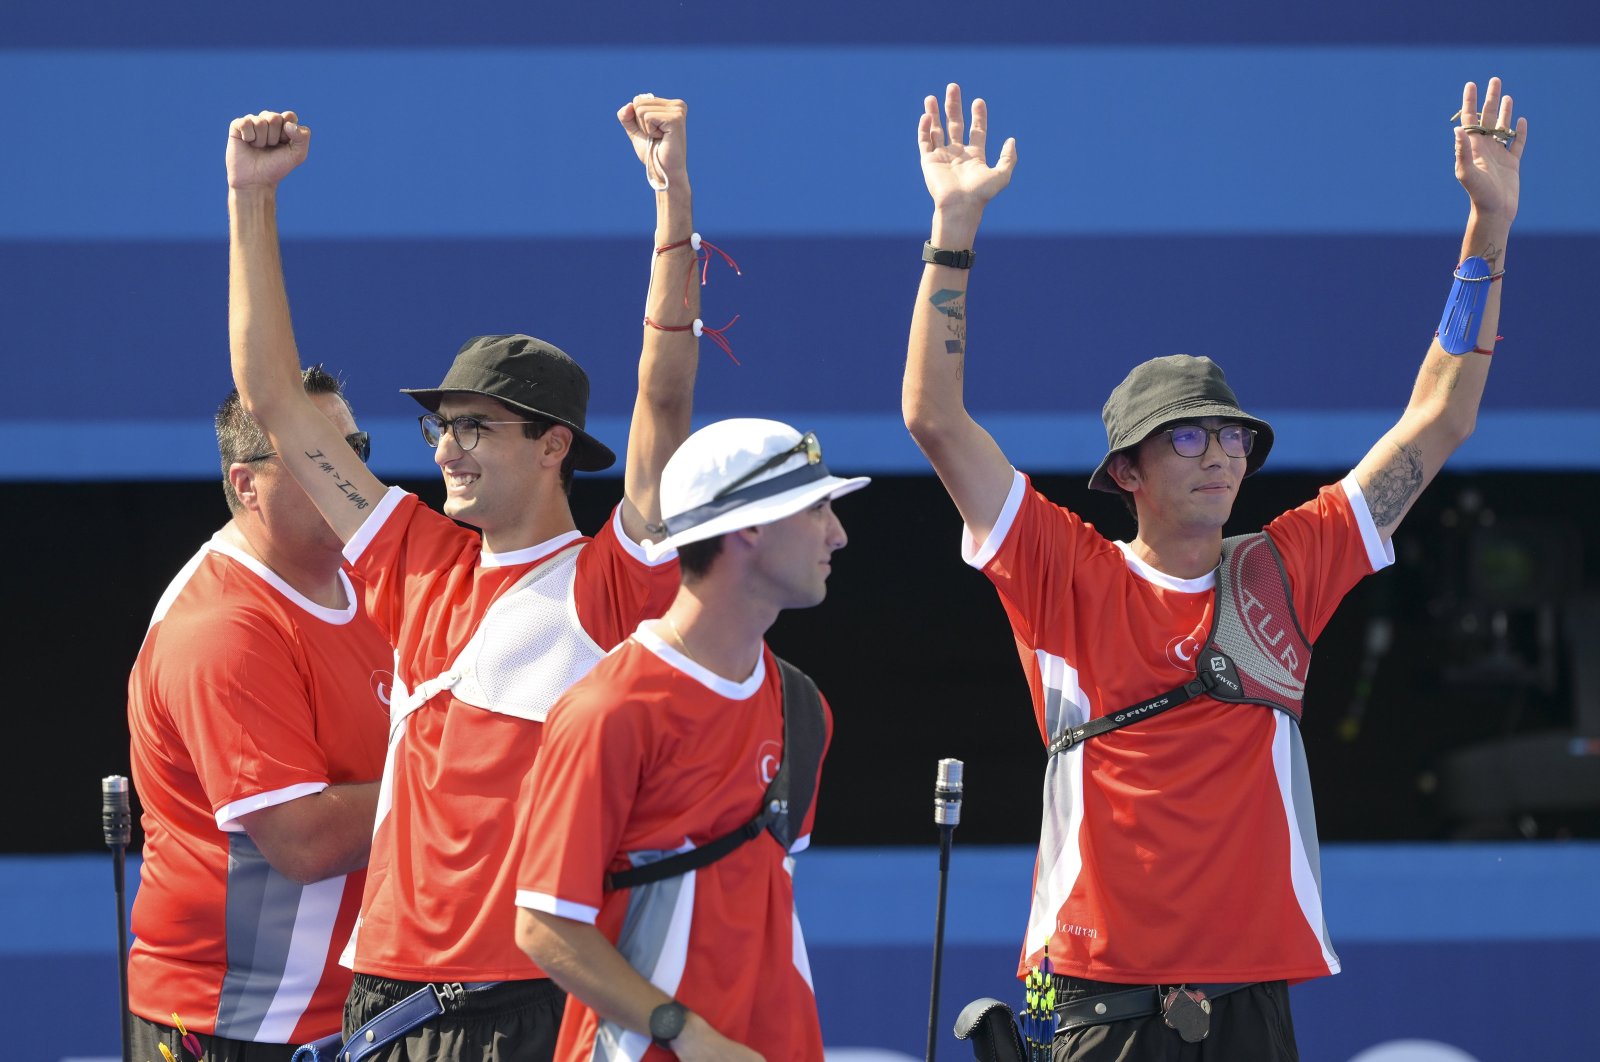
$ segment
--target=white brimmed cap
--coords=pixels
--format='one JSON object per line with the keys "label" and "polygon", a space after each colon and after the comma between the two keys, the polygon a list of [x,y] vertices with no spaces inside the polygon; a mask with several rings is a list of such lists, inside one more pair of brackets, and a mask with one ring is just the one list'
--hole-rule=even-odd
{"label": "white brimmed cap", "polygon": [[662,473],[659,492],[662,518],[669,537],[660,542],[645,544],[646,554],[652,561],[679,546],[719,536],[742,528],[765,525],[795,514],[822,500],[836,498],[869,484],[869,477],[840,478],[829,473],[814,434],[801,432],[785,423],[765,419],[741,418],[715,422],[690,435],[667,462]]}

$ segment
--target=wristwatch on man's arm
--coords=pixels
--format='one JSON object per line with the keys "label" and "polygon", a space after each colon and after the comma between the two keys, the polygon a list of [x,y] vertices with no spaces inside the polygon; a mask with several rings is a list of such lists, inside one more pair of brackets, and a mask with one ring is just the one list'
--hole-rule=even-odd
{"label": "wristwatch on man's arm", "polygon": [[675,1000],[670,1000],[652,1009],[649,1020],[649,1032],[654,1044],[665,1049],[671,1049],[671,1044],[683,1031],[689,1012],[687,1008]]}

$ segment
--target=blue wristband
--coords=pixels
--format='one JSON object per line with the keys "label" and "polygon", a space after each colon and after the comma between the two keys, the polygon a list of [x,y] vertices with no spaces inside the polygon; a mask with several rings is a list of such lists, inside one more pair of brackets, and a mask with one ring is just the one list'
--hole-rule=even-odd
{"label": "blue wristband", "polygon": [[1489,265],[1481,256],[1471,256],[1464,260],[1454,274],[1455,278],[1437,332],[1441,348],[1453,355],[1465,354],[1475,348],[1492,277]]}

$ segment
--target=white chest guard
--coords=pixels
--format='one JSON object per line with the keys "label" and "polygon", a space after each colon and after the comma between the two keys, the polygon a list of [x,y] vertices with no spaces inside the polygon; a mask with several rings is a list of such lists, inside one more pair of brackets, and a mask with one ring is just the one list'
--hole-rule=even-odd
{"label": "white chest guard", "polygon": [[542,723],[555,700],[605,656],[605,651],[589,637],[578,621],[573,593],[580,544],[569,547],[525,574],[493,603],[466,644],[446,672],[419,684],[415,690],[397,689],[391,708],[391,736],[405,718],[442,690],[450,690],[459,701],[490,711]]}

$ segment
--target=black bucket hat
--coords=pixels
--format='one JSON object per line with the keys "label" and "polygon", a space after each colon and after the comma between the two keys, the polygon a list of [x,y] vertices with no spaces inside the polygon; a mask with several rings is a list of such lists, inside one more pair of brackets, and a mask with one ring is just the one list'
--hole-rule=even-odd
{"label": "black bucket hat", "polygon": [[1107,433],[1109,451],[1090,477],[1089,488],[1116,494],[1119,489],[1106,470],[1113,455],[1136,446],[1153,432],[1175,421],[1219,417],[1242,422],[1258,432],[1251,452],[1247,458],[1245,476],[1255,473],[1264,463],[1275,438],[1270,424],[1243,412],[1220,367],[1208,357],[1173,355],[1149,360],[1135,367],[1110,395],[1103,408],[1102,417]]}
{"label": "black bucket hat", "polygon": [[478,335],[462,345],[440,386],[428,389],[401,389],[430,411],[436,413],[445,394],[470,393],[487,396],[530,415],[567,426],[573,432],[574,469],[582,471],[601,471],[615,463],[615,453],[584,430],[589,389],[587,374],[573,359],[554,345],[528,335]]}

